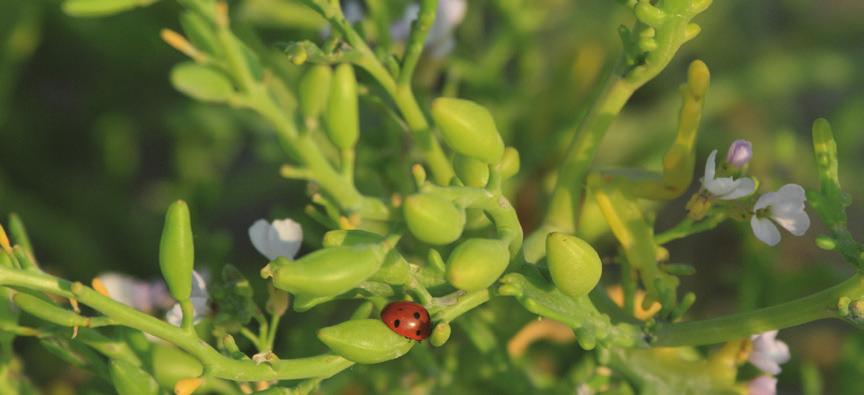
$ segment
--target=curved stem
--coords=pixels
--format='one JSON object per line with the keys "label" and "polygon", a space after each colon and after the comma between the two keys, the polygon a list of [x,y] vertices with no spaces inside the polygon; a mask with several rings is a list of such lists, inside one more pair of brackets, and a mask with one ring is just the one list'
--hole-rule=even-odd
{"label": "curved stem", "polygon": [[825,318],[841,318],[837,307],[838,299],[844,296],[855,298],[864,296],[864,276],[857,274],[851,278],[835,286],[814,294],[792,301],[778,305],[752,311],[711,319],[690,322],[674,323],[660,327],[651,333],[652,338],[649,342],[649,346],[658,347],[692,346],[718,343],[729,340],[745,337],[767,331],[790,327]]}
{"label": "curved stem", "polygon": [[308,378],[329,377],[353,365],[351,361],[336,355],[326,354],[311,357],[280,360],[267,364],[259,364],[246,360],[237,360],[226,357],[196,336],[179,328],[106,297],[80,283],[73,283],[45,274],[22,271],[0,266],[0,285],[26,288],[40,291],[68,298],[74,298],[113,319],[120,325],[140,330],[165,340],[176,345],[202,362],[208,376],[238,381],[283,380],[291,380]]}

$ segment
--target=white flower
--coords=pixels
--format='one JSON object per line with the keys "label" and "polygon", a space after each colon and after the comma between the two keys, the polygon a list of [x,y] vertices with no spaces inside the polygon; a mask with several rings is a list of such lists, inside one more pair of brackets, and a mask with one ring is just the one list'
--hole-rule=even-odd
{"label": "white flower", "polygon": [[744,177],[737,179],[730,177],[715,178],[716,172],[716,165],[715,161],[718,150],[713,150],[709,156],[706,163],[704,177],[702,181],[705,188],[709,192],[715,197],[724,200],[731,200],[740,198],[752,194],[756,189],[755,182],[750,177]]}
{"label": "white flower", "polygon": [[138,279],[124,274],[112,272],[107,272],[100,275],[96,278],[104,288],[110,298],[146,313],[152,313],[155,309],[159,308],[163,309],[169,307],[173,304],[173,300],[168,292],[164,282],[158,280],[150,282]]}
{"label": "white flower", "polygon": [[752,380],[748,383],[748,395],[776,395],[776,388],[777,380],[775,377],[763,375],[756,378]]}
{"label": "white flower", "polygon": [[[453,37],[454,31],[463,20],[467,11],[467,0],[440,0],[438,5],[434,22],[427,35],[425,46],[430,50],[430,55],[436,58],[441,58],[447,55],[453,48],[455,44]],[[406,7],[403,17],[398,20],[391,25],[391,37],[394,41],[401,42],[407,41],[410,34],[412,22],[417,19],[420,9],[418,4],[412,3]]]}
{"label": "white flower", "polygon": [[286,218],[286,219],[273,221],[272,224],[263,219],[256,221],[249,229],[248,233],[254,247],[271,261],[280,256],[282,256],[292,260],[299,250],[302,243],[303,235],[302,229],[300,225],[294,221]]}
{"label": "white flower", "polygon": [[806,198],[804,189],[800,185],[794,184],[783,185],[777,192],[768,192],[759,197],[754,207],[754,213],[751,219],[751,226],[755,235],[758,239],[771,246],[778,244],[781,238],[780,232],[773,222],[775,222],[796,236],[802,236],[810,226],[810,218],[804,210]]}
{"label": "white flower", "polygon": [[751,337],[753,348],[750,354],[748,361],[762,371],[771,375],[778,375],[781,371],[780,364],[788,362],[790,358],[790,354],[788,346],[783,341],[775,339],[779,331],[775,330],[756,335]]}
{"label": "white flower", "polygon": [[[190,301],[194,307],[194,317],[193,322],[198,322],[200,318],[209,314],[209,295],[206,288],[206,282],[202,275],[193,270],[193,277]],[[179,303],[175,303],[173,307],[167,312],[165,317],[168,322],[176,326],[181,326],[183,314]]]}

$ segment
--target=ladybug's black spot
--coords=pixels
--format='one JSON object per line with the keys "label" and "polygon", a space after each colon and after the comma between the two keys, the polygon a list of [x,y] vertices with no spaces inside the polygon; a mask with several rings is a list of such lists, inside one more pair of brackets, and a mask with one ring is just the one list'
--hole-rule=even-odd
{"label": "ladybug's black spot", "polygon": [[398,319],[394,321],[394,327],[397,327],[398,328],[400,324],[400,319],[399,321]]}
{"label": "ladybug's black spot", "polygon": [[419,330],[417,331],[416,332],[416,336],[420,336],[421,332]]}
{"label": "ladybug's black spot", "polygon": [[414,316],[415,319],[420,319],[420,314],[418,312],[414,312],[413,316]]}

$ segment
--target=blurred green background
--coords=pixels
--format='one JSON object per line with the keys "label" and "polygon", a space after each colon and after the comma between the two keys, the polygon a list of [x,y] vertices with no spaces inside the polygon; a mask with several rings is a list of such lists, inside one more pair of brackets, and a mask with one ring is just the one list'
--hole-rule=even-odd
{"label": "blurred green background", "polygon": [[[0,0],[0,214],[19,213],[27,224],[40,261],[49,272],[83,282],[104,271],[122,271],[145,279],[158,277],[157,248],[164,208],[175,198],[186,198],[192,207],[199,264],[214,268],[232,262],[252,278],[263,263],[245,233],[255,219],[291,216],[307,225],[307,251],[317,245],[321,229],[303,216],[306,185],[279,178],[278,167],[285,159],[268,127],[249,113],[194,102],[172,89],[167,72],[184,57],[159,40],[160,28],[177,28],[178,4],[169,1],[107,18],[79,19],[62,14],[58,0]],[[664,73],[636,94],[610,132],[598,157],[601,164],[658,167],[661,154],[673,135],[679,102],[677,90],[692,59],[704,59],[713,73],[699,140],[699,162],[714,148],[723,152],[732,140],[745,137],[755,144],[751,171],[767,192],[789,182],[815,186],[808,127],[817,116],[832,121],[840,150],[841,179],[857,203],[864,194],[860,180],[864,157],[864,5],[860,0],[720,0],[697,19],[703,33],[684,47]],[[550,173],[601,77],[621,52],[616,27],[633,22],[625,9],[612,0],[470,0],[466,19],[457,31],[457,47],[448,60],[426,60],[419,73],[417,90],[422,103],[443,92],[470,98],[490,107],[508,144],[520,149],[523,167],[512,192],[527,230],[537,225]],[[699,271],[682,285],[699,296],[690,318],[703,318],[788,300],[837,282],[850,273],[836,255],[816,249],[812,239],[824,229],[817,219],[805,238],[786,237],[776,249],[760,244],[750,233],[749,224],[726,223],[717,230],[670,244],[672,261],[692,263]],[[525,383],[553,392],[574,386],[566,380],[581,353],[577,346],[539,345],[517,367],[522,379],[488,369],[489,361],[503,356],[501,349],[477,353],[468,338],[454,331],[459,347],[412,352],[411,357],[379,366],[355,368],[327,383],[329,390],[347,393],[386,393],[409,384],[420,386],[427,375],[452,374],[452,393],[486,392],[526,393]],[[864,376],[864,335],[839,322],[820,322],[782,331],[780,337],[790,343],[793,359],[780,376],[779,393],[860,393],[860,378]],[[302,38],[319,39],[321,22],[290,0],[231,1],[235,28],[290,80],[302,70],[277,53],[277,43]],[[359,162],[368,169],[359,176],[362,191],[392,191],[393,179],[408,172],[395,127],[376,101],[363,97],[364,125]],[[308,355],[324,348],[314,340],[314,329],[345,317],[340,307],[327,305],[308,314],[289,313],[278,343],[282,356]],[[68,384],[89,381],[85,373],[69,369],[34,343],[18,341],[29,375],[45,389],[60,394]],[[465,319],[496,323],[494,335],[502,344],[531,317],[506,300]],[[605,257],[615,254],[614,241],[590,217],[583,225]],[[656,229],[663,230],[681,219],[686,196],[657,211]],[[855,203],[850,209],[850,229],[859,236],[864,228],[864,207]],[[614,281],[614,267],[603,280]]]}

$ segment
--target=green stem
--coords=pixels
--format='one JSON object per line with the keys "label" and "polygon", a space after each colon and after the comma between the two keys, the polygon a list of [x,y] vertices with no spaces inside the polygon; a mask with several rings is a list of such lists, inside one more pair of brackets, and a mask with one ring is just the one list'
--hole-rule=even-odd
{"label": "green stem", "polygon": [[258,365],[250,361],[236,360],[226,357],[196,336],[156,318],[138,311],[102,295],[94,290],[79,283],[73,283],[45,274],[22,271],[0,266],[0,285],[26,288],[49,293],[66,298],[74,298],[107,316],[115,320],[118,324],[143,331],[172,343],[199,359],[205,367],[208,376],[238,381],[291,380],[322,377],[329,377],[353,365],[353,362],[332,354],[324,354],[311,357],[279,360],[271,363]]}
{"label": "green stem", "polygon": [[456,303],[441,310],[436,316],[436,321],[450,322],[470,310],[488,301],[490,297],[489,291],[486,289],[469,292],[457,298]]}
{"label": "green stem", "polygon": [[772,330],[786,328],[821,319],[832,318],[842,318],[838,311],[837,304],[841,297],[859,298],[864,296],[864,276],[857,274],[851,278],[835,286],[814,294],[789,302],[752,311],[699,321],[676,323],[661,326],[651,333],[652,338],[649,344],[654,347],[666,347],[707,345],[745,337]]}
{"label": "green stem", "polygon": [[191,334],[195,334],[194,325],[195,311],[194,306],[191,301],[189,299],[178,302],[181,308],[182,314],[182,323],[181,327],[186,331]]}
{"label": "green stem", "polygon": [[266,351],[271,351],[275,342],[275,338],[278,330],[278,328],[282,315],[278,314],[272,314],[269,329],[269,333],[266,339],[265,348]]}
{"label": "green stem", "polygon": [[715,213],[696,223],[690,218],[683,219],[680,223],[669,229],[655,236],[655,242],[660,245],[698,233],[710,230],[716,227],[726,219],[726,215],[722,213]]}

